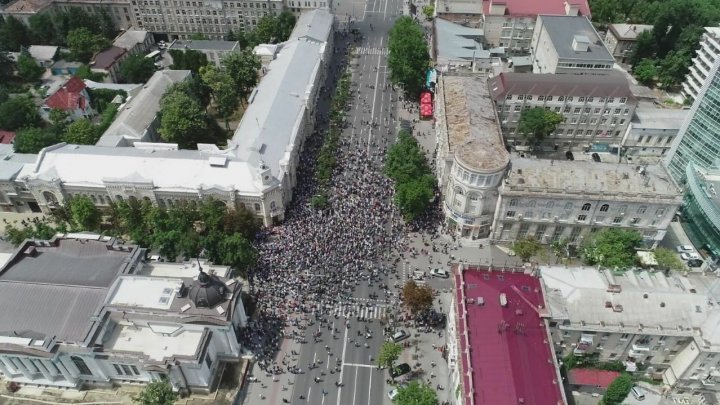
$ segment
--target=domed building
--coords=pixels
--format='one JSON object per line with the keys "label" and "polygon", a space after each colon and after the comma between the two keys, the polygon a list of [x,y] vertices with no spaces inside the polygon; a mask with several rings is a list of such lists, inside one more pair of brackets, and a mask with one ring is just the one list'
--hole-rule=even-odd
{"label": "domed building", "polygon": [[196,281],[194,280],[188,291],[188,297],[194,304],[196,308],[210,308],[214,307],[225,300],[225,296],[229,291],[227,287],[217,276],[206,273],[201,269]]}

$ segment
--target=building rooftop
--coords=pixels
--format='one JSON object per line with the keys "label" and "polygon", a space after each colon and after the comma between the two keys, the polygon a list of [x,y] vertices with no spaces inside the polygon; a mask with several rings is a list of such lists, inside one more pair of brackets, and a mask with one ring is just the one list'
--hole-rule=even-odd
{"label": "building rooftop", "polygon": [[652,25],[634,24],[619,23],[617,24],[609,24],[608,27],[615,37],[620,40],[631,41],[635,41],[638,35],[645,31],[652,30],[653,26]]}
{"label": "building rooftop", "polygon": [[175,356],[192,356],[196,354],[203,338],[203,332],[186,330],[176,334],[172,332],[182,328],[182,325],[173,325],[164,330],[157,327],[142,327],[123,325],[118,325],[104,346],[106,351],[142,353],[152,360],[158,361]]}
{"label": "building rooftop", "polygon": [[[142,271],[138,274],[156,277],[192,278],[198,276],[198,265],[196,261],[188,261],[183,263],[151,262],[144,265]],[[221,277],[226,278],[230,277],[230,266],[215,265],[205,261],[201,261],[202,268]]]}
{"label": "building rooftop", "polygon": [[129,270],[130,257],[136,254],[134,249],[120,250],[115,247],[111,238],[96,236],[92,239],[58,239],[48,242],[37,242],[27,241],[19,247],[15,254],[0,270],[0,302],[4,316],[0,317],[0,334],[7,336],[33,336],[38,338],[55,336],[58,341],[83,342],[95,321],[91,319],[99,309],[111,284],[117,275]]}
{"label": "building rooftop", "polygon": [[144,43],[150,33],[144,30],[128,29],[128,30],[119,35],[114,41],[113,44],[115,46],[129,51],[138,44]]}
{"label": "building rooftop", "polygon": [[89,107],[81,93],[86,87],[82,80],[75,76],[73,76],[58,90],[47,98],[44,102],[46,106],[52,109],[59,109],[65,111],[72,111],[76,109],[84,110]]}
{"label": "building rooftop", "polygon": [[14,139],[16,135],[16,133],[17,132],[11,131],[0,130],[0,144],[11,144]]}
{"label": "building rooftop", "polygon": [[579,329],[586,331],[644,331],[649,334],[660,334],[686,336],[695,336],[694,327],[702,330],[702,339],[714,344],[720,343],[720,304],[701,283],[696,283],[687,277],[676,274],[665,276],[662,272],[630,271],[620,274],[588,267],[548,267],[541,267],[541,278],[545,288],[546,299],[553,319],[562,322],[561,327]]}
{"label": "building rooftop", "polygon": [[576,385],[597,387],[605,389],[622,373],[615,371],[585,368],[572,368],[569,373],[568,377],[570,385]]}
{"label": "building rooftop", "polygon": [[174,84],[186,80],[192,73],[188,70],[162,70],[154,73],[139,93],[135,97],[131,97],[120,109],[112,124],[103,134],[96,144],[98,146],[114,147],[121,146],[131,146],[134,142],[143,141],[154,141],[149,136],[148,130],[156,118],[160,108],[160,100],[169,87]]}
{"label": "building rooftop", "polygon": [[[312,88],[322,67],[322,59],[326,45],[315,40],[310,40],[303,36],[293,34],[294,39],[287,41],[274,60],[269,63],[267,72],[249,98],[249,103],[229,145],[241,160],[257,165],[263,162],[268,166],[275,177],[281,179],[283,174],[280,169],[288,164],[296,136],[301,129],[299,125],[307,108],[310,95],[319,90]],[[313,32],[330,32],[322,27],[313,27]],[[332,24],[332,18],[317,18],[327,24]],[[319,9],[312,12],[330,14],[327,10]],[[303,32],[307,29],[297,24],[295,29]]]}
{"label": "building rooftop", "polygon": [[606,75],[593,76],[590,81],[586,75],[516,73],[502,73],[489,79],[490,96],[497,102],[504,100],[507,95],[527,94],[535,95],[569,96],[592,97],[604,97],[627,98],[629,102],[634,102],[634,97],[630,90],[626,77],[621,72],[613,73]]}
{"label": "building rooftop", "polygon": [[627,200],[680,199],[680,190],[675,186],[666,170],[660,165],[635,166],[637,165],[586,161],[551,160],[526,158],[513,158],[511,163],[512,167],[505,185],[505,191],[545,193],[554,193],[600,194],[609,199],[619,196]]}
{"label": "building rooftop", "polygon": [[91,69],[110,69],[114,64],[118,62],[127,51],[124,49],[116,46],[112,46],[107,49],[102,51],[95,55],[91,64]]}
{"label": "building rooftop", "polygon": [[632,124],[634,128],[649,129],[675,129],[679,130],[689,113],[689,110],[681,109],[659,108],[651,103],[641,102],[635,110],[635,114],[632,120]]}
{"label": "building rooftop", "polygon": [[516,404],[523,403],[537,405],[560,405],[565,403],[563,390],[545,322],[546,312],[544,305],[543,294],[538,278],[524,273],[522,268],[517,272],[489,271],[485,268],[455,272],[457,324],[465,399],[462,403],[479,405]]}
{"label": "building rooftop", "polygon": [[487,171],[498,171],[508,165],[509,155],[504,146],[487,87],[487,82],[484,76],[475,77],[449,76],[442,76],[448,139],[448,145],[451,153],[454,153],[457,159],[470,170]]}
{"label": "building rooftop", "polygon": [[3,12],[7,14],[15,14],[13,13],[25,14],[23,13],[29,14],[36,13],[43,10],[49,6],[53,0],[17,0],[10,3],[4,7]]}
{"label": "building rooftop", "polygon": [[[614,65],[614,59],[608,50],[589,20],[587,16],[545,15],[541,15],[538,19],[537,25],[541,25],[547,32],[550,39],[560,60],[576,59],[586,61],[596,61],[609,63],[610,65]],[[575,50],[574,42],[587,42],[587,50]],[[543,2],[536,2],[539,4]]]}
{"label": "building rooftop", "polygon": [[113,148],[93,146],[61,144],[47,148],[39,154],[33,172],[29,174],[30,179],[45,180],[53,180],[62,179],[63,183],[79,186],[104,187],[107,183],[122,182],[146,183],[159,190],[197,192],[197,190],[215,189],[228,191],[233,190],[248,194],[260,193],[263,188],[254,168],[244,161],[240,161],[226,151],[178,150],[170,149],[171,144],[152,145],[139,147]]}
{"label": "building rooftop", "polygon": [[439,14],[457,14],[482,15],[483,9],[483,2],[477,1],[455,0],[451,0],[441,5],[441,7],[437,10]]}
{"label": "building rooftop", "polygon": [[316,9],[302,13],[299,18],[288,40],[310,39],[324,44],[328,39],[333,25],[334,15],[325,9]]}
{"label": "building rooftop", "polygon": [[476,59],[485,59],[490,58],[491,54],[489,50],[484,50],[481,42],[483,41],[483,30],[479,28],[472,28],[468,27],[438,18],[434,20],[437,47],[436,51],[437,64],[449,64],[455,61],[470,62]]}
{"label": "building rooftop", "polygon": [[239,45],[238,41],[210,40],[174,40],[167,49],[189,50],[206,51],[228,51],[239,50]]}
{"label": "building rooftop", "polygon": [[28,53],[36,60],[52,60],[56,55],[58,51],[58,46],[35,45],[31,45],[28,49]]}
{"label": "building rooftop", "polygon": [[536,16],[542,14],[566,15],[566,3],[570,3],[578,8],[578,15],[589,16],[591,11],[587,0],[546,0],[542,1],[532,0],[483,0],[483,11],[486,15],[490,13],[491,5],[499,5],[501,4],[505,6],[505,16]]}

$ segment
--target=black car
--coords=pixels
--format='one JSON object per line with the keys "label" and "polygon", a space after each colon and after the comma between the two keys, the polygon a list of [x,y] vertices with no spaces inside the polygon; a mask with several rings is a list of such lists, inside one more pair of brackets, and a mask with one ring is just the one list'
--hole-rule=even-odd
{"label": "black car", "polygon": [[703,263],[703,260],[699,259],[689,259],[687,263],[689,267],[694,268],[701,267]]}
{"label": "black car", "polygon": [[570,161],[574,161],[574,155],[572,151],[566,151],[565,155],[566,159]]}
{"label": "black car", "polygon": [[411,371],[411,367],[407,363],[403,363],[401,364],[396,366],[390,369],[389,370],[389,371],[391,378],[396,378],[400,376],[404,375],[410,372]]}
{"label": "black car", "polygon": [[601,162],[601,159],[598,153],[592,153],[591,158],[592,156],[593,161],[597,162]]}

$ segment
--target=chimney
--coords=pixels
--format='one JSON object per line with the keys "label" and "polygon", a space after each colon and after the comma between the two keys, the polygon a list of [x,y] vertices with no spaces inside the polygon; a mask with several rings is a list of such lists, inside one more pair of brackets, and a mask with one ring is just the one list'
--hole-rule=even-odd
{"label": "chimney", "polygon": [[564,3],[565,7],[565,11],[567,16],[578,16],[579,14],[579,6],[576,4],[571,4],[567,1]]}
{"label": "chimney", "polygon": [[491,0],[489,10],[489,14],[492,15],[505,15],[506,11],[506,5],[503,1]]}

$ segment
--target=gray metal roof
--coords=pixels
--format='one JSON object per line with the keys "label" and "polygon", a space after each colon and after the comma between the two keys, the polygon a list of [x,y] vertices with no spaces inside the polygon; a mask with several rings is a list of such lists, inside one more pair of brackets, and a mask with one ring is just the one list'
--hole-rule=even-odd
{"label": "gray metal roof", "polygon": [[128,29],[114,40],[113,45],[127,50],[131,50],[135,46],[144,42],[149,34],[147,31],[143,30]]}
{"label": "gray metal roof", "polygon": [[289,39],[291,40],[295,40],[299,38],[311,38],[317,41],[326,42],[333,24],[334,16],[327,9],[316,9],[301,14],[301,15],[298,19]]}
{"label": "gray metal roof", "polygon": [[176,40],[170,45],[168,49],[186,50],[187,49],[201,51],[231,51],[239,47],[238,41],[208,40]]}
{"label": "gray metal roof", "polygon": [[485,59],[490,58],[491,54],[489,50],[484,50],[481,43],[484,34],[482,29],[466,27],[437,17],[435,20],[435,26],[437,42],[437,62],[440,64],[446,64],[455,61],[471,61],[474,59]]}
{"label": "gray metal roof", "polygon": [[626,97],[629,102],[636,100],[629,88],[628,81],[622,73],[614,72],[612,74],[595,76],[590,79],[583,75],[547,74],[519,73],[503,73],[488,80],[491,97],[497,101],[504,100],[507,95],[527,94],[532,95],[572,96],[589,97]]}
{"label": "gray metal roof", "polygon": [[[599,36],[589,20],[586,16],[565,16],[541,15],[538,20],[538,24],[542,24],[549,36],[557,53],[559,59],[578,59],[592,61],[601,61],[610,63],[614,63],[614,59]],[[573,49],[573,39],[578,36],[584,36],[588,38],[590,42],[589,51],[578,52]]]}

